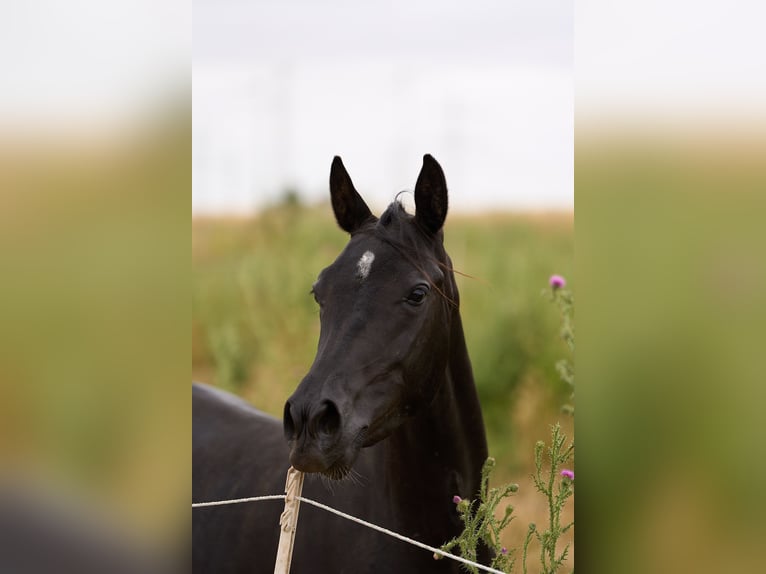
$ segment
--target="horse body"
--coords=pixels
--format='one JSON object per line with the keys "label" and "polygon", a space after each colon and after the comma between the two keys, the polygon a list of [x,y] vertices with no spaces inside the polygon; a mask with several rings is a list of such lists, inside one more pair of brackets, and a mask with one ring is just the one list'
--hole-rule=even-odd
{"label": "horse body", "polygon": [[[307,473],[302,495],[433,546],[439,546],[463,530],[452,497],[474,498],[479,489],[481,467],[487,455],[485,432],[458,310],[458,295],[448,256],[444,251],[441,229],[446,213],[446,188],[440,166],[427,155],[415,190],[417,214],[411,217],[396,202],[377,220],[358,195],[338,158],[331,172],[331,191],[337,222],[352,238],[337,260],[322,272],[313,290],[320,305],[321,334],[315,363],[286,404],[283,422],[267,416],[230,394],[197,384],[193,390],[193,501],[203,501],[282,493],[289,464]],[[428,552],[303,503],[300,512],[291,572],[459,572],[459,564],[446,558],[436,562]],[[193,518],[193,565],[195,572],[272,572],[279,534],[280,500],[196,509]],[[479,560],[488,562],[488,550],[482,547]]]}

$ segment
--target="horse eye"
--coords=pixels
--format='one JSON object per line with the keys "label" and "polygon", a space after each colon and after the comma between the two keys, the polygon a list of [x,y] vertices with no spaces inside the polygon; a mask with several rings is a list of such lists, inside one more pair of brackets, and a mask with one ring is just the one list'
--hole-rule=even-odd
{"label": "horse eye", "polygon": [[423,301],[428,293],[428,287],[421,285],[412,290],[405,300],[412,305],[420,305]]}

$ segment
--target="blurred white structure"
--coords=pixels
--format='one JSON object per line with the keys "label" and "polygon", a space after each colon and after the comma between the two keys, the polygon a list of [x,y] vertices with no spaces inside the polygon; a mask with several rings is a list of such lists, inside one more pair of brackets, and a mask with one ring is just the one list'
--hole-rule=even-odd
{"label": "blurred white structure", "polygon": [[350,3],[339,0],[321,3],[292,1],[252,3],[197,1],[194,8],[193,126],[193,208],[196,213],[237,213],[254,211],[293,189],[309,202],[326,198],[330,160],[340,154],[357,186],[375,209],[385,206],[397,191],[413,188],[423,153],[432,153],[446,170],[454,210],[525,209],[572,209],[573,203],[572,0],[523,5],[519,2],[480,1],[457,9],[436,1]]}

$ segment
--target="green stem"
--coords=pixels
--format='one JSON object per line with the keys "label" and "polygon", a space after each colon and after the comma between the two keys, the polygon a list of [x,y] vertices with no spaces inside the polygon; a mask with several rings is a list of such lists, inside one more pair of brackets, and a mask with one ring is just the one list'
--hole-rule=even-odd
{"label": "green stem", "polygon": [[552,569],[555,562],[556,537],[557,514],[557,506],[554,499],[555,474],[558,460],[556,455],[558,450],[559,430],[558,424],[553,429],[552,443],[549,450],[550,464],[548,487],[546,491],[546,495],[548,499],[549,513],[549,536],[546,542],[549,564]]}
{"label": "green stem", "polygon": [[523,574],[527,574],[527,567],[526,563],[527,559],[528,547],[533,535],[535,532],[535,525],[531,523],[524,542],[523,549],[523,553],[522,562]]}

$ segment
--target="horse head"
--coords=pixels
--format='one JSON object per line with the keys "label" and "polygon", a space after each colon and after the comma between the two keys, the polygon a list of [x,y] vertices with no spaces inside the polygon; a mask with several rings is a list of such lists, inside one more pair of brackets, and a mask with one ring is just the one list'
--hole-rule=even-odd
{"label": "horse head", "polygon": [[283,422],[292,465],[303,472],[318,472],[338,480],[350,471],[361,449],[384,439],[431,402],[444,379],[449,350],[450,325],[458,303],[451,263],[444,249],[442,228],[447,212],[447,191],[444,173],[434,158],[426,154],[415,188],[416,215],[409,215],[397,200],[378,218],[374,216],[355,188],[340,158],[335,156],[331,169],[330,186],[332,205],[338,225],[351,236],[348,244],[333,263],[321,271],[311,290],[319,306],[321,328],[317,352],[312,366],[285,405]]}

